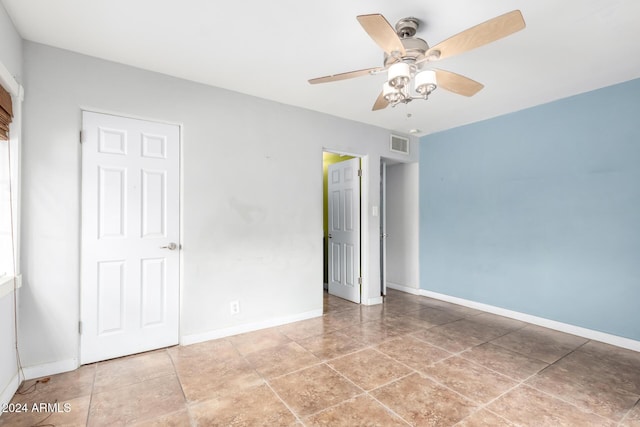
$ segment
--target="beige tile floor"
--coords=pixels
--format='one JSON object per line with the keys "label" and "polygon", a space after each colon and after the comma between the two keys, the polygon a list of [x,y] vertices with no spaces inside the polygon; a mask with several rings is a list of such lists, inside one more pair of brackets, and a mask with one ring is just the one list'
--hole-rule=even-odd
{"label": "beige tile floor", "polygon": [[358,426],[396,426],[417,425],[440,426],[640,426],[640,353],[634,352],[436,300],[390,291],[383,306],[360,306],[326,295],[324,317],[189,346],[180,346],[84,366],[73,372],[52,376],[49,382],[36,384],[35,391],[14,396],[13,403],[55,402],[70,407],[70,412],[7,414],[0,416],[1,426],[112,426],[123,425],[150,426]]}

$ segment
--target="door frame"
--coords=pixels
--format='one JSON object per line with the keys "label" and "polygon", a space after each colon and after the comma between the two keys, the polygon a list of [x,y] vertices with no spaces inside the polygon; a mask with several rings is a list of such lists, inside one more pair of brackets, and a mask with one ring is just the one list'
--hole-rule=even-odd
{"label": "door frame", "polygon": [[[370,197],[369,192],[370,176],[371,172],[370,165],[370,156],[366,154],[345,151],[324,146],[323,145],[321,155],[325,152],[341,155],[345,155],[360,158],[360,167],[362,171],[360,195],[360,202],[361,208],[360,213],[360,274],[362,278],[362,282],[360,294],[360,304],[365,305],[370,305],[382,302],[381,300],[368,298],[370,288],[373,284],[369,275],[370,259],[369,218],[368,211],[369,201]],[[323,210],[324,208],[324,199],[323,201]]]}
{"label": "door frame", "polygon": [[[178,153],[179,157],[178,168],[179,186],[178,209],[179,247],[183,246],[184,226],[184,155],[183,151],[184,143],[184,123],[148,116],[133,114],[90,106],[80,105],[78,112],[79,127],[78,131],[79,137],[78,153],[79,159],[78,174],[79,178],[78,197],[79,214],[78,229],[78,287],[77,291],[78,299],[77,321],[78,327],[76,338],[76,363],[78,369],[81,365],[81,350],[82,288],[82,208],[82,187],[84,183],[82,178],[83,158],[83,140],[82,129],[83,125],[82,116],[83,112],[87,112],[110,115],[176,126],[178,127]],[[181,333],[184,273],[184,263],[183,252],[181,249],[178,253],[178,264],[179,268],[178,281],[178,335],[179,345],[183,345],[183,337]]]}
{"label": "door frame", "polygon": [[380,206],[379,210],[380,220],[380,286],[381,294],[384,298],[387,293],[387,289],[386,278],[387,274],[386,257],[386,240],[387,235],[386,228],[386,196],[387,184],[386,179],[387,163],[385,159],[381,157],[380,162]]}

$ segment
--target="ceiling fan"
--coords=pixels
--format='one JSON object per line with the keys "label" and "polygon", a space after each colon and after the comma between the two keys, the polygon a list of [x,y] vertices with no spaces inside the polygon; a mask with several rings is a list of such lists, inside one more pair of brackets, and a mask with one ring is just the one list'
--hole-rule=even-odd
{"label": "ceiling fan", "polygon": [[[325,83],[381,73],[387,71],[388,78],[373,106],[372,111],[383,109],[389,105],[394,106],[400,103],[407,103],[415,99],[425,99],[438,87],[463,96],[473,96],[485,86],[465,76],[439,69],[422,69],[429,62],[447,58],[477,48],[512,34],[525,28],[525,23],[520,10],[515,10],[484,22],[459,33],[431,47],[422,39],[415,37],[420,21],[416,18],[410,17],[399,20],[394,29],[382,14],[359,15],[357,19],[369,36],[384,50],[384,62],[382,67],[375,67],[311,79],[310,84]],[[415,94],[410,93],[410,84],[413,79]]]}

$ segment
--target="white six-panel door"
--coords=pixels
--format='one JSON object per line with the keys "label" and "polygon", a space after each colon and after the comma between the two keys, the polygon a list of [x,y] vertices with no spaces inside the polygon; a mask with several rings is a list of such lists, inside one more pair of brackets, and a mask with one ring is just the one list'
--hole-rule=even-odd
{"label": "white six-panel door", "polygon": [[328,257],[329,261],[328,272],[329,277],[328,290],[331,294],[360,304],[360,178],[358,174],[360,159],[356,158],[328,166],[328,210],[329,244]]}
{"label": "white six-panel door", "polygon": [[81,320],[81,363],[84,364],[177,344],[179,337],[179,130],[178,126],[83,111],[82,176]]}

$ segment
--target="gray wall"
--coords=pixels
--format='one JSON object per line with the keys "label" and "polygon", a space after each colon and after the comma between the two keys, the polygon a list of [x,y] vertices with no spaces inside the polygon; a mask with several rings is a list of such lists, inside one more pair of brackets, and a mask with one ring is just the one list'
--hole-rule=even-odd
{"label": "gray wall", "polygon": [[421,138],[420,181],[420,288],[640,341],[640,226],[640,79],[628,82],[493,119]]}
{"label": "gray wall", "polygon": [[0,5],[0,60],[19,83],[22,82],[22,40],[15,28],[9,16],[1,3]]}
{"label": "gray wall", "polygon": [[[81,108],[181,124],[183,130],[182,153],[183,241],[181,336],[204,336],[241,325],[255,324],[322,310],[322,148],[367,155],[364,163],[373,165],[366,211],[378,204],[378,166],[381,153],[388,156],[389,131],[129,67],[25,41],[25,82],[26,92],[24,126],[23,270],[25,281],[20,318],[26,366],[77,360],[78,355],[80,178],[81,152],[77,134],[81,127]],[[364,300],[373,300],[379,287],[378,238],[377,221],[368,221],[365,232],[370,261],[366,279],[376,285],[365,289]],[[240,300],[242,314],[233,317],[228,313],[230,300]],[[417,162],[417,143],[411,149]]]}

